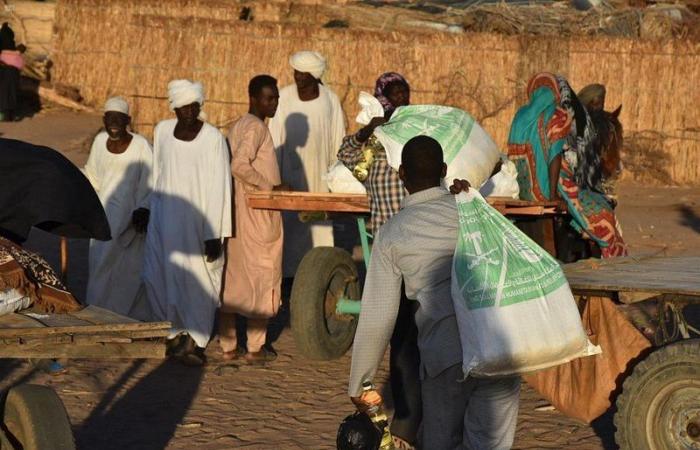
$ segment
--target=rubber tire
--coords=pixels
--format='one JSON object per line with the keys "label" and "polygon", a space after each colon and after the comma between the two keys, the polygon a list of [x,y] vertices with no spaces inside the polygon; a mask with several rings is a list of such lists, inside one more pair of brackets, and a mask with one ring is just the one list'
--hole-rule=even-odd
{"label": "rubber tire", "polygon": [[[615,439],[621,450],[643,450],[652,448],[647,439],[647,429],[646,422],[649,409],[652,401],[660,390],[676,380],[685,380],[700,379],[700,339],[692,339],[673,343],[654,351],[638,364],[623,383],[623,390],[616,401],[617,411],[614,420],[616,430]],[[658,415],[654,419],[654,427],[660,434],[667,424],[661,424]],[[669,448],[669,450],[679,450],[683,448],[679,443]]]}
{"label": "rubber tire", "polygon": [[5,402],[3,416],[4,427],[25,450],[75,450],[75,444],[69,419],[65,408],[60,398],[50,387],[28,384],[13,387],[8,393]]}
{"label": "rubber tire", "polygon": [[[302,260],[295,275],[290,301],[291,327],[297,347],[303,355],[311,359],[326,360],[335,359],[343,356],[352,344],[357,323],[357,317],[348,318],[347,326],[343,326],[338,333],[332,335],[327,328],[325,318],[325,295],[333,274],[340,270],[345,276],[353,276],[358,279],[357,268],[349,253],[343,249],[331,247],[318,247],[309,251]],[[348,289],[348,297],[357,300],[361,299],[361,289],[358,281],[354,281]]]}

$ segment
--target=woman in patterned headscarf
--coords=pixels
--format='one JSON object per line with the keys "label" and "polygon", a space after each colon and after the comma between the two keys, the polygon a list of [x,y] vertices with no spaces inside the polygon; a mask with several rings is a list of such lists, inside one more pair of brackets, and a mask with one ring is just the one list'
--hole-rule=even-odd
{"label": "woman in patterned headscarf", "polygon": [[387,122],[397,107],[410,105],[410,87],[406,79],[401,75],[395,72],[387,72],[380,76],[376,82],[374,95],[379,101],[384,109],[385,116],[372,119],[370,123],[355,133],[345,137],[338,153],[338,159],[352,172],[358,164],[364,160],[363,146],[370,146],[374,151],[374,158],[367,177],[364,181],[369,195],[371,215],[370,227],[373,233],[399,210],[401,201],[404,196],[404,189],[397,172],[388,165],[384,150],[373,135],[374,130],[379,126]]}
{"label": "woman in patterned headscarf", "polygon": [[518,170],[518,180],[521,200],[552,200],[562,198],[566,201],[572,220],[571,225],[577,231],[593,240],[600,247],[602,257],[624,256],[628,252],[618,228],[613,207],[602,192],[601,185],[602,172],[596,130],[590,115],[563,77],[548,73],[540,73],[533,77],[527,86],[528,103],[519,109],[512,123],[508,143],[509,158],[514,161]]}

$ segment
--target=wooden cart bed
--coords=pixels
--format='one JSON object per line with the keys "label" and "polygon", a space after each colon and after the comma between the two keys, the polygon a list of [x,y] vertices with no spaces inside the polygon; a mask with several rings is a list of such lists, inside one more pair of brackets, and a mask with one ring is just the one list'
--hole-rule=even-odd
{"label": "wooden cart bed", "polygon": [[574,293],[580,294],[617,295],[621,293],[639,293],[648,295],[621,296],[620,301],[631,303],[657,295],[664,295],[680,297],[700,303],[700,256],[663,257],[659,256],[651,257],[631,257],[604,259],[591,259],[565,265],[564,270],[568,281]]}
{"label": "wooden cart bed", "polygon": [[0,316],[0,358],[163,358],[165,354],[165,338],[169,333],[171,326],[169,322],[141,322],[95,306],[89,306],[79,311],[66,314],[45,314],[27,311]]}
{"label": "wooden cart bed", "polygon": [[[256,209],[338,212],[364,214],[369,214],[369,203],[367,195],[361,194],[318,193],[273,191],[275,192],[252,192],[246,194],[248,206]],[[566,207],[563,203],[547,201],[541,202],[517,200],[501,197],[490,197],[486,199],[489,204],[505,215],[525,215],[536,216],[560,214],[566,211]]]}

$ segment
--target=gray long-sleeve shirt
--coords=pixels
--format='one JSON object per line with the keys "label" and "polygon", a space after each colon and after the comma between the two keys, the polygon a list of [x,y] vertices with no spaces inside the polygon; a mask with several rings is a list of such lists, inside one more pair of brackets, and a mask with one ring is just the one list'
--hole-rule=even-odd
{"label": "gray long-sleeve shirt", "polygon": [[362,307],[353,347],[349,392],[351,396],[361,395],[363,382],[372,380],[387,348],[397,316],[401,295],[401,285],[404,281],[407,298],[420,302],[415,316],[418,332],[418,345],[421,356],[421,376],[435,376],[450,366],[462,362],[462,353],[453,304],[451,297],[451,280],[452,262],[458,235],[458,217],[454,196],[444,189],[438,187],[414,193],[403,200],[403,209],[382,226],[374,243],[362,299]]}

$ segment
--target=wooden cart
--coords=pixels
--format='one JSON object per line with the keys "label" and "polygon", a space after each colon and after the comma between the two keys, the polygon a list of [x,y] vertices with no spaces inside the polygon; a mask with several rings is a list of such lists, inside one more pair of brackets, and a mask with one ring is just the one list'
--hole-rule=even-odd
{"label": "wooden cart", "polygon": [[586,260],[564,266],[565,274],[574,293],[580,295],[591,295],[608,297],[640,313],[654,332],[655,349],[635,366],[631,374],[624,380],[623,389],[616,402],[617,412],[615,417],[616,441],[622,450],[700,450],[700,338],[700,331],[697,327],[700,320],[700,256],[694,257],[631,257],[600,260]]}
{"label": "wooden cart", "polygon": [[[298,347],[305,356],[317,359],[331,359],[341,357],[351,346],[355,331],[357,317],[351,313],[357,308],[357,302],[361,297],[361,284],[357,265],[348,252],[340,248],[320,247],[311,250],[305,255],[296,272],[290,300],[292,334]],[[369,263],[371,235],[367,231],[365,220],[369,213],[368,197],[363,194],[321,194],[301,192],[274,192],[247,193],[247,201],[249,208],[305,212],[323,212],[335,214],[356,215],[365,264]],[[554,218],[566,212],[565,205],[555,202],[530,202],[505,198],[487,198],[487,202],[514,221],[527,220],[535,234],[533,238],[552,254],[557,255],[554,237]]]}
{"label": "wooden cart", "polygon": [[[0,316],[0,358],[163,358],[165,354],[165,339],[171,328],[170,322],[144,323],[92,305],[79,311],[66,314],[47,314],[29,311]],[[11,388],[4,397],[2,412],[3,426],[0,430],[0,449],[51,450],[74,450],[75,446],[68,416],[60,399],[50,387],[38,385],[25,384]]]}
{"label": "wooden cart", "polygon": [[170,322],[141,322],[91,305],[79,311],[66,314],[45,314],[33,312],[23,312],[0,316],[0,358],[163,358],[165,354],[165,338],[170,330]]}

